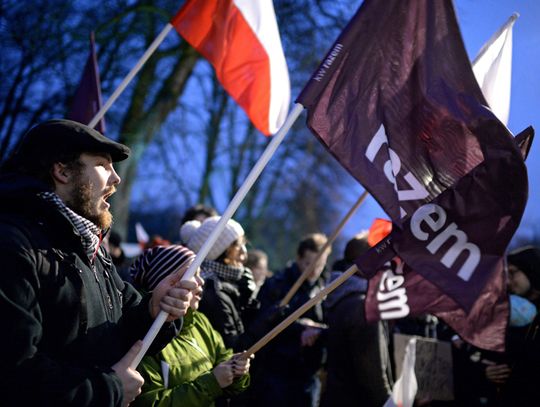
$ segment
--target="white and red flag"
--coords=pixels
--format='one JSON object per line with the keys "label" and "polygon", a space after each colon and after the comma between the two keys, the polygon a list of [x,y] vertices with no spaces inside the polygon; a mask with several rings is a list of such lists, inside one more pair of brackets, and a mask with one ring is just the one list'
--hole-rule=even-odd
{"label": "white and red flag", "polygon": [[282,48],[272,0],[188,0],[171,21],[177,32],[211,63],[221,84],[233,98],[245,111],[256,128],[266,135],[275,133],[282,125],[287,115],[290,99],[290,85],[288,71]]}

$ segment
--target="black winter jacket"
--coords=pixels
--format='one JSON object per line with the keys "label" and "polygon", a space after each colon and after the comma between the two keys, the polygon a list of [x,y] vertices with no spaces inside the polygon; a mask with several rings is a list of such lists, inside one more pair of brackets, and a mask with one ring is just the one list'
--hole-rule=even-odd
{"label": "black winter jacket", "polygon": [[[365,280],[357,276],[353,275],[334,291],[330,293],[324,303],[325,317],[329,327],[327,334],[327,377],[326,390],[323,396],[321,406],[382,406],[388,398],[391,392],[392,380],[388,347],[388,334],[386,325],[382,322],[368,324],[365,319],[364,302],[367,285]],[[332,272],[331,281],[339,277],[342,272]]]}
{"label": "black winter jacket", "polygon": [[204,292],[199,307],[199,311],[203,313],[210,321],[213,327],[222,335],[226,347],[231,348],[236,352],[245,351],[250,344],[245,328],[252,316],[258,306],[258,302],[254,300],[254,294],[252,289],[247,287],[248,283],[247,280],[252,279],[252,275],[250,269],[244,268],[245,273],[239,281],[234,281],[219,277],[212,273],[205,280]]}
{"label": "black winter jacket", "polygon": [[[325,354],[323,336],[319,338],[313,346],[301,346],[301,335],[305,328],[300,322],[294,322],[259,352],[258,358],[265,367],[283,376],[283,380],[288,380],[288,376],[294,377],[298,380],[308,381],[321,368]],[[275,274],[263,284],[257,298],[260,302],[260,310],[258,318],[268,318],[267,314],[278,305],[301,275],[298,266],[294,263],[283,271]],[[282,310],[280,316],[276,321],[275,325],[304,304],[324,288],[324,281],[321,276],[315,283],[311,284],[307,281],[302,284],[290,301],[286,310]],[[320,302],[306,312],[302,317],[310,319],[318,323],[323,323],[323,309]],[[287,369],[283,372],[283,361],[287,362]]]}
{"label": "black winter jacket", "polygon": [[[0,375],[0,405],[65,406],[121,406],[123,401],[122,382],[110,368],[125,355],[137,339],[143,338],[152,322],[148,309],[148,299],[143,300],[131,285],[123,283],[115,269],[108,254],[101,247],[93,265],[83,250],[79,234],[68,218],[51,205],[35,195],[40,191],[47,190],[46,186],[31,178],[5,175],[0,178],[0,257],[2,261],[0,276],[0,359],[3,364]],[[176,333],[176,326],[167,323],[153,347],[154,351],[161,349]]]}

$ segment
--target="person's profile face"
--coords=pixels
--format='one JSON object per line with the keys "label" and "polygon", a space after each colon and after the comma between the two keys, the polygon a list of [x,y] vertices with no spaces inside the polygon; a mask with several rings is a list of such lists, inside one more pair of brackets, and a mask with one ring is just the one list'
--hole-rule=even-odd
{"label": "person's profile face", "polygon": [[230,245],[226,252],[226,257],[228,260],[230,265],[238,267],[244,265],[247,259],[247,254],[246,241],[245,237],[242,236]]}
{"label": "person's profile face", "polygon": [[102,229],[110,227],[112,220],[112,216],[109,210],[111,206],[107,201],[112,194],[116,191],[116,185],[120,182],[120,178],[117,174],[113,167],[111,159],[108,154],[98,154],[82,153],[79,159],[81,166],[80,170],[72,178],[72,187],[70,197],[66,203],[77,213],[91,221]]}
{"label": "person's profile face", "polygon": [[310,281],[315,281],[320,275],[324,269],[329,253],[328,251],[322,254],[320,258],[317,261],[317,257],[319,256],[318,252],[310,250],[305,250],[302,256],[297,257],[297,264],[299,268],[302,273],[313,263],[316,261],[316,263],[310,274],[306,277]]}
{"label": "person's profile face", "polygon": [[531,287],[530,281],[526,274],[514,265],[510,264],[508,266],[508,290],[512,293],[524,297],[529,291]]}
{"label": "person's profile face", "polygon": [[264,282],[268,274],[268,262],[266,258],[260,258],[255,265],[254,264],[251,268],[255,282],[258,286],[261,286]]}

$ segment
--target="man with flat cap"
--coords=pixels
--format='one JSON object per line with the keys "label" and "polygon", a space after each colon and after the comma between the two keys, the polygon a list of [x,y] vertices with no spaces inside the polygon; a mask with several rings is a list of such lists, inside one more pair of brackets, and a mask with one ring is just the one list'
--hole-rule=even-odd
{"label": "man with flat cap", "polygon": [[139,393],[144,379],[129,366],[140,349],[142,339],[160,310],[168,312],[169,317],[149,352],[157,352],[174,336],[187,310],[196,285],[195,281],[177,281],[173,274],[146,297],[141,297],[132,286],[121,281],[108,254],[101,246],[102,237],[110,227],[112,220],[108,201],[120,179],[113,167],[113,163],[128,158],[130,150],[125,146],[108,139],[95,130],[76,122],[65,120],[51,120],[35,126],[26,134],[18,150],[5,164],[0,172],[0,356],[2,363],[0,377],[0,405],[38,406],[127,406]]}

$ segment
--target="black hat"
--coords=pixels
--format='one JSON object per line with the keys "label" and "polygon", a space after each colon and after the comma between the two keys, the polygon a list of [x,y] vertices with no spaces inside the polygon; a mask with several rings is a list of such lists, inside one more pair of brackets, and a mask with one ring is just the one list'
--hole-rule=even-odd
{"label": "black hat", "polygon": [[530,281],[532,286],[537,289],[540,289],[540,249],[532,246],[526,246],[515,250],[508,254],[507,258],[507,262],[515,266],[523,272],[527,276]]}
{"label": "black hat", "polygon": [[29,130],[25,135],[17,153],[18,159],[24,161],[36,160],[45,155],[53,153],[106,153],[110,154],[112,161],[115,162],[124,160],[129,157],[130,149],[126,146],[111,140],[107,138],[97,131],[83,124],[74,121],[63,119],[53,119],[41,123]]}

